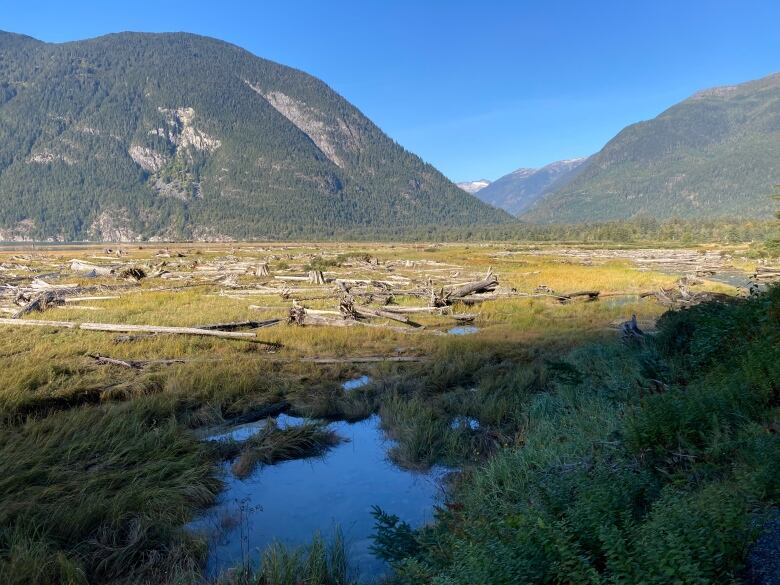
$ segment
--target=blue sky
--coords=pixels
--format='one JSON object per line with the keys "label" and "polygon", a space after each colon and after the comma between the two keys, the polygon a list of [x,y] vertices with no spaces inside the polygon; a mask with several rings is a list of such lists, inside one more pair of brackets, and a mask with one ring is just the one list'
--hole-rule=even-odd
{"label": "blue sky", "polygon": [[500,1],[293,1],[149,1],[117,2],[0,0],[0,28],[53,42],[84,38],[117,31],[187,31],[217,37],[243,46],[254,54],[305,70],[325,81],[359,108],[392,137],[455,180],[498,177],[520,166],[539,166],[555,160],[592,154],[627,124],[652,117],[701,88],[744,81],[780,71],[780,2],[722,1]]}

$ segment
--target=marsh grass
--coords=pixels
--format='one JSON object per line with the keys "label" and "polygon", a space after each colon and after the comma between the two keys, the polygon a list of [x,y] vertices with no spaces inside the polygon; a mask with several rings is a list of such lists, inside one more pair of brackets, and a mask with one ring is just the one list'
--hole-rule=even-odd
{"label": "marsh grass", "polygon": [[[537,582],[731,583],[739,580],[745,556],[767,512],[780,505],[780,446],[777,435],[780,376],[780,288],[766,295],[733,303],[715,303],[665,315],[656,336],[633,348],[612,341],[586,344],[547,364],[547,388],[527,395],[524,409],[527,423],[521,448],[503,448],[459,483],[447,510],[441,510],[437,526],[418,531],[405,559],[396,558],[394,584],[449,584]],[[409,534],[386,529],[379,544],[391,552],[396,542],[407,542]]]}
{"label": "marsh grass", "polygon": [[[391,454],[402,465],[419,469],[441,462],[485,466],[478,474],[466,469],[475,489],[458,495],[476,514],[515,509],[540,468],[569,464],[591,455],[596,441],[613,442],[629,409],[635,408],[636,381],[643,372],[620,348],[596,344],[616,336],[611,324],[634,314],[651,324],[664,310],[648,300],[616,306],[600,302],[562,305],[547,299],[506,299],[456,310],[475,313],[480,332],[466,337],[398,333],[377,328],[304,328],[282,325],[257,331],[258,338],[284,344],[277,352],[251,342],[159,335],[120,342],[109,333],[69,330],[4,328],[0,341],[0,577],[1,583],[198,583],[205,544],[181,529],[198,510],[210,504],[221,486],[216,473],[224,453],[218,447],[200,442],[193,430],[230,421],[253,420],[283,407],[313,418],[359,420],[378,411],[389,434],[398,441]],[[563,263],[556,257],[495,257],[508,245],[361,245],[192,245],[178,248],[198,262],[276,254],[270,270],[304,269],[296,254],[317,253],[324,268],[364,255],[386,261],[431,260],[460,265],[465,273],[484,274],[491,265],[503,284],[530,293],[541,283],[561,292],[594,288],[609,292],[639,292],[671,283],[673,276],[638,271],[622,262],[591,266]],[[221,285],[189,286],[149,279],[118,292],[120,299],[88,302],[100,310],[56,309],[29,318],[184,326],[258,318],[250,304],[272,306],[261,315],[284,315],[290,304],[277,296],[259,295],[236,298],[220,295]],[[247,446],[243,467],[320,452],[335,440],[322,426],[269,430],[270,440]],[[429,358],[424,364],[378,365],[370,370],[374,383],[346,395],[338,386],[355,373],[350,366],[325,366],[298,361],[301,356],[344,357],[374,355],[420,355]],[[246,573],[247,583],[296,583],[325,578],[322,563],[279,548],[268,562],[269,573]],[[50,272],[71,258],[101,254],[100,248],[72,247],[28,253],[29,274]],[[184,363],[134,370],[96,364],[89,353],[131,360],[180,359]],[[561,379],[561,369],[547,365],[586,344],[587,354],[568,358],[582,378],[577,384]],[[128,247],[130,260],[151,261],[157,247]],[[341,563],[330,560],[328,566],[333,584],[347,582]],[[425,316],[420,319],[428,328],[442,329],[452,322],[446,317]],[[637,446],[659,431],[636,424],[633,436]],[[90,286],[116,286],[114,279],[66,279]],[[648,405],[645,419],[668,420],[669,412]],[[479,429],[451,425],[455,417],[476,418]],[[421,276],[398,263],[394,274]],[[753,478],[771,492],[771,470],[764,479]],[[253,286],[257,278],[240,274],[239,283]],[[13,264],[16,252],[3,250],[0,257]],[[376,275],[360,267],[354,275],[370,279]],[[311,307],[334,308],[328,301],[311,301]],[[419,299],[399,299],[400,304],[419,304]],[[752,470],[746,455],[739,465]]]}
{"label": "marsh grass", "polygon": [[299,585],[303,584],[322,585],[357,585],[358,582],[349,566],[346,546],[341,531],[336,528],[332,537],[327,541],[318,533],[314,535],[310,544],[305,547],[290,548],[278,542],[271,545],[262,552],[259,568],[246,567],[235,570],[230,574],[223,576],[216,581],[214,585]]}
{"label": "marsh grass", "polygon": [[244,478],[250,475],[258,464],[268,465],[293,459],[300,459],[324,454],[329,449],[344,440],[322,423],[312,422],[280,429],[276,424],[274,419],[269,419],[261,431],[253,435],[242,444],[240,453],[232,466],[232,470],[237,477]]}

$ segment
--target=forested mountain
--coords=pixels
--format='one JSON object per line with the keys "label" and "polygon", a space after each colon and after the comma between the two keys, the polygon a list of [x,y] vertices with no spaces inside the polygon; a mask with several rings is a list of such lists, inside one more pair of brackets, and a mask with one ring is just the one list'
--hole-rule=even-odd
{"label": "forested mountain", "polygon": [[336,231],[375,226],[459,226],[512,221],[510,217],[460,190],[433,168],[395,143],[361,113],[321,81],[302,72],[260,58],[225,42],[193,35],[121,33],[78,42],[50,44],[17,34],[0,33],[0,239],[129,240],[144,238],[263,238],[328,235]]}
{"label": "forested mountain", "polygon": [[554,162],[541,168],[521,168],[498,179],[478,192],[478,198],[492,205],[503,209],[513,214],[521,213],[530,207],[539,199],[568,183],[583,169],[587,158],[578,158]]}
{"label": "forested mountain", "polygon": [[638,217],[668,218],[741,217],[769,218],[774,206],[770,197],[774,185],[780,182],[780,73],[756,81],[702,91],[667,110],[654,119],[627,127],[594,156],[579,176],[553,194],[544,197],[522,217],[530,221],[565,222],[588,220],[611,220]]}

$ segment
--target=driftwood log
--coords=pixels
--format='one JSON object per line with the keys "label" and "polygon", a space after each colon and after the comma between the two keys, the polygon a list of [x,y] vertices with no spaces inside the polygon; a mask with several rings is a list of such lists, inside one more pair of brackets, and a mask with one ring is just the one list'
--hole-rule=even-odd
{"label": "driftwood log", "polygon": [[578,291],[580,292],[567,293],[559,295],[558,298],[561,303],[566,303],[578,298],[583,298],[587,297],[585,301],[594,301],[598,299],[600,295],[600,291]]}
{"label": "driftwood log", "polygon": [[139,370],[151,365],[171,365],[187,362],[183,359],[167,359],[145,360],[123,360],[100,355],[101,354],[86,354],[98,363],[104,365],[112,365]]}
{"label": "driftwood log", "polygon": [[448,297],[451,299],[459,299],[472,294],[493,291],[498,287],[498,279],[492,272],[491,268],[483,280],[465,284],[455,289],[448,293]]}
{"label": "driftwood log", "polygon": [[252,320],[236,322],[217,323],[213,324],[201,325],[197,327],[199,329],[225,331],[235,331],[243,329],[253,329],[269,327],[280,323],[283,319],[277,318],[260,321],[256,321]]}
{"label": "driftwood log", "polygon": [[24,320],[18,319],[0,318],[0,325],[33,326],[67,328],[77,328],[82,330],[115,332],[124,333],[152,333],[175,334],[215,337],[229,339],[249,340],[271,346],[279,347],[278,343],[268,342],[256,340],[255,334],[250,332],[237,332],[202,329],[194,327],[180,327],[145,325],[101,323],[92,323],[88,322],[82,323],[63,321],[53,321],[32,319]]}
{"label": "driftwood log", "polygon": [[621,324],[622,339],[626,342],[635,342],[644,340],[644,332],[638,327],[636,314],[634,314],[631,319]]}
{"label": "driftwood log", "polygon": [[38,311],[41,312],[52,306],[63,304],[64,300],[53,291],[46,291],[41,293],[34,298],[30,300],[23,307],[13,314],[12,318],[17,319],[29,313]]}
{"label": "driftwood log", "polygon": [[71,261],[70,269],[73,271],[88,277],[106,276],[110,276],[114,275],[116,268],[112,267],[102,266],[88,263],[75,259]]}

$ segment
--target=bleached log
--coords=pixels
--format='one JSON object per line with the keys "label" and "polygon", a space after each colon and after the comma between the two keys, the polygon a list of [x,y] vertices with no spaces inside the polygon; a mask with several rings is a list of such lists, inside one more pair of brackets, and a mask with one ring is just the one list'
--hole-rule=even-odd
{"label": "bleached log", "polygon": [[35,278],[30,284],[30,288],[38,290],[66,290],[75,289],[79,287],[79,285],[75,283],[53,285],[39,278]]}
{"label": "bleached log", "polygon": [[405,314],[403,313],[442,313],[447,310],[447,308],[441,307],[429,307],[407,306],[395,306],[389,305],[382,308],[386,312]]}
{"label": "bleached log", "polygon": [[560,295],[559,300],[563,303],[568,302],[576,298],[587,297],[587,301],[594,301],[598,299],[601,291],[578,291],[580,292],[568,293]]}
{"label": "bleached log", "polygon": [[122,298],[118,296],[87,296],[85,297],[73,297],[65,298],[64,301],[66,303],[77,303],[87,301],[91,301],[114,300]]}
{"label": "bleached log", "polygon": [[421,325],[410,320],[409,318],[402,315],[389,312],[374,308],[356,305],[352,305],[352,310],[362,317],[379,317],[400,322],[413,327],[420,327]]}
{"label": "bleached log", "polygon": [[332,364],[355,363],[371,363],[394,362],[400,363],[405,362],[416,362],[427,361],[427,358],[414,356],[366,356],[362,357],[325,358],[305,357],[300,359],[301,362],[320,364]]}
{"label": "bleached log", "polygon": [[250,339],[256,337],[254,333],[248,332],[226,332],[214,330],[201,329],[194,327],[184,327],[164,326],[121,324],[99,323],[81,323],[78,329],[96,331],[108,331],[124,333],[139,332],[192,335],[201,336],[209,336],[230,339]]}
{"label": "bleached log", "polygon": [[84,262],[80,260],[75,259],[71,261],[70,269],[75,272],[91,277],[104,276],[110,276],[114,274],[116,269],[115,267],[100,266]]}
{"label": "bleached log", "polygon": [[270,275],[268,265],[265,261],[257,265],[257,267],[255,272],[255,276],[260,277],[266,277]]}
{"label": "bleached log", "polygon": [[246,321],[234,322],[219,323],[197,326],[198,329],[225,331],[234,331],[240,329],[252,329],[263,328],[275,325],[281,322],[283,319],[276,318],[259,321],[250,320]]}
{"label": "bleached log", "polygon": [[47,327],[66,328],[73,329],[78,328],[79,324],[74,322],[64,321],[53,321],[49,320],[27,319],[0,318],[0,325],[10,325],[36,327]]}
{"label": "bleached log", "polygon": [[130,369],[141,369],[142,366],[138,362],[133,362],[112,358],[106,356],[102,356],[98,354],[86,354],[91,358],[101,364],[110,365],[114,365],[124,367]]}
{"label": "bleached log", "polygon": [[[53,291],[44,291],[28,302],[11,317],[14,319],[18,319],[26,314],[36,311],[44,311],[51,306],[62,303],[62,299]],[[22,297],[26,299],[27,297]]]}
{"label": "bleached log", "polygon": [[[83,330],[128,333],[138,332],[151,333],[177,334],[215,337],[229,339],[255,339],[255,334],[250,332],[226,332],[214,330],[200,329],[193,327],[178,327],[103,323],[80,323],[61,321],[53,321],[30,319],[16,319],[0,318],[0,325],[12,325],[27,326],[77,328]],[[274,343],[259,341],[268,345],[279,345]]]}
{"label": "bleached log", "polygon": [[291,276],[283,275],[275,275],[272,277],[276,280],[285,281],[297,281],[308,282],[310,277],[308,275],[304,276],[297,276],[289,275]]}
{"label": "bleached log", "polygon": [[336,316],[341,317],[342,313],[338,311],[332,310],[328,310],[314,309],[306,308],[305,310],[307,314],[318,316]]}
{"label": "bleached log", "polygon": [[490,270],[483,280],[466,284],[448,293],[447,297],[457,299],[476,293],[494,291],[498,285],[498,278]]}

